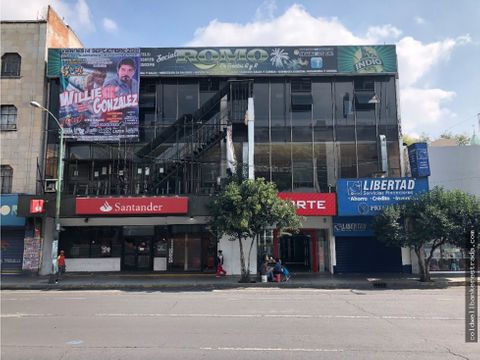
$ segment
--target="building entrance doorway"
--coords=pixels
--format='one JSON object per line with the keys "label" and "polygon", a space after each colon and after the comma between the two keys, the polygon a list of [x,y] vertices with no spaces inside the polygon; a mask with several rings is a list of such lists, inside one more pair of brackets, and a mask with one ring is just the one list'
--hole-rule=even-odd
{"label": "building entrance doorway", "polygon": [[291,271],[311,271],[311,235],[300,233],[298,234],[283,234],[280,238],[280,258],[282,259],[282,263]]}
{"label": "building entrance doorway", "polygon": [[125,236],[124,238],[122,262],[122,270],[131,271],[148,271],[152,270],[152,236]]}

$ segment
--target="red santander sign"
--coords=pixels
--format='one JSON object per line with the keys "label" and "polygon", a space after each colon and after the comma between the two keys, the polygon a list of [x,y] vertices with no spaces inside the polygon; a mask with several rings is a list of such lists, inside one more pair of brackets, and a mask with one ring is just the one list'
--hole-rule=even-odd
{"label": "red santander sign", "polygon": [[188,211],[188,197],[134,197],[130,198],[122,197],[102,197],[100,198],[76,198],[76,215],[137,215],[172,214],[186,214]]}
{"label": "red santander sign", "polygon": [[332,216],[336,215],[336,193],[293,193],[281,192],[277,195],[284,200],[289,200],[296,206],[298,215],[307,216]]}

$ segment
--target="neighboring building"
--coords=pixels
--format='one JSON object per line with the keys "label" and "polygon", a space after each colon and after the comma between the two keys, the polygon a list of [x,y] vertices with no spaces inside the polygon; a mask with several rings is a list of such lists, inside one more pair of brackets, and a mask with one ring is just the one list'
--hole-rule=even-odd
{"label": "neighboring building", "polygon": [[[30,218],[26,224],[24,217],[19,221],[10,219],[17,206],[16,202],[17,196],[8,194],[37,194],[43,192],[42,187],[43,166],[45,119],[45,114],[29,105],[32,99],[46,106],[47,82],[45,75],[48,47],[84,47],[73,32],[58,16],[52,9],[48,8],[45,20],[32,21],[1,21],[1,77],[0,81],[1,93],[0,137],[1,149],[2,243],[2,270],[21,271],[24,258],[23,254],[25,249],[27,257],[33,258],[30,247],[32,237],[36,239],[36,244],[32,245],[35,249],[39,248],[42,220]],[[38,270],[30,267],[32,261],[28,260],[23,269]],[[3,208],[9,208],[12,212],[4,213]],[[13,252],[10,257],[10,248]]]}
{"label": "neighboring building", "polygon": [[[217,250],[222,248],[228,273],[240,273],[238,243],[222,239],[218,243],[208,230],[208,204],[228,175],[233,157],[240,163],[248,163],[248,134],[245,114],[253,97],[255,125],[254,166],[256,177],[263,177],[276,183],[284,198],[294,201],[305,218],[302,230],[297,234],[267,231],[252,252],[252,270],[256,271],[257,258],[265,254],[277,256],[294,271],[335,272],[402,271],[402,265],[410,265],[408,256],[403,259],[399,248],[388,248],[378,242],[365,225],[351,226],[352,223],[369,223],[372,213],[366,210],[352,219],[336,218],[337,229],[334,237],[337,181],[350,178],[402,177],[400,154],[400,127],[397,102],[397,65],[394,45],[379,46],[310,47],[94,49],[75,52],[51,48],[49,58],[49,109],[64,122],[67,136],[64,185],[61,218],[60,248],[66,251],[68,271],[157,271],[190,272],[214,271],[214,258]],[[56,178],[57,151],[46,151],[45,178]],[[52,206],[47,211],[46,238],[52,240],[53,210]],[[121,82],[116,74],[133,68],[132,80]],[[28,205],[32,197],[23,197],[19,207],[25,216],[29,216]],[[58,136],[49,136],[47,149],[58,142]],[[49,272],[49,254],[45,254],[43,272]],[[138,99],[136,79],[140,73]]]}

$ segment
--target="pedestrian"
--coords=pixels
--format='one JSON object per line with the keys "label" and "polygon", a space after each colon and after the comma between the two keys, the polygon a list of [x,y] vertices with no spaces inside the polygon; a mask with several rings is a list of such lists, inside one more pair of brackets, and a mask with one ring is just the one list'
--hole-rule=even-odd
{"label": "pedestrian", "polygon": [[267,281],[273,281],[273,272],[272,268],[268,265],[268,260],[264,260],[264,261],[260,269],[260,271],[261,275],[266,276],[267,276]]}
{"label": "pedestrian", "polygon": [[224,269],[223,267],[224,261],[222,250],[220,250],[218,251],[217,260],[217,266],[216,277],[220,277],[221,275],[225,276],[227,273]]}
{"label": "pedestrian", "polygon": [[58,280],[61,279],[62,276],[65,272],[66,268],[65,261],[65,257],[64,250],[61,250],[59,255],[57,258],[58,271],[57,274],[56,283],[58,283]]}

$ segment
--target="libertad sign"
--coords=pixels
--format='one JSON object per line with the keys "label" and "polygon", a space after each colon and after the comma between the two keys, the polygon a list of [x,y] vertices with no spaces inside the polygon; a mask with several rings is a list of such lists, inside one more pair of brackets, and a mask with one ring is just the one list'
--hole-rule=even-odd
{"label": "libertad sign", "polygon": [[142,215],[165,214],[186,214],[188,211],[188,197],[150,197],[128,198],[122,198],[105,197],[101,198],[76,198],[76,215]]}
{"label": "libertad sign", "polygon": [[309,216],[331,216],[336,215],[336,198],[335,193],[292,193],[282,192],[277,195],[284,200],[289,200],[296,206],[298,215]]}

